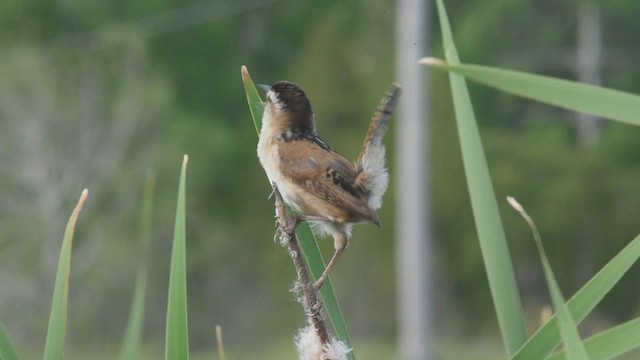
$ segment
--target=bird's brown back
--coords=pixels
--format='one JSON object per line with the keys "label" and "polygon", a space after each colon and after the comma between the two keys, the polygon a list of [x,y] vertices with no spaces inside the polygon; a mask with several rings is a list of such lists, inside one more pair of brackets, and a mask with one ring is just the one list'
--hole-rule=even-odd
{"label": "bird's brown back", "polygon": [[367,207],[367,197],[363,189],[355,186],[356,174],[356,169],[349,161],[329,148],[321,146],[325,142],[315,142],[307,140],[295,140],[293,141],[281,141],[278,145],[278,151],[280,158],[280,170],[284,176],[299,186],[308,202],[307,206],[320,208],[340,222],[366,221],[377,222],[377,215]]}

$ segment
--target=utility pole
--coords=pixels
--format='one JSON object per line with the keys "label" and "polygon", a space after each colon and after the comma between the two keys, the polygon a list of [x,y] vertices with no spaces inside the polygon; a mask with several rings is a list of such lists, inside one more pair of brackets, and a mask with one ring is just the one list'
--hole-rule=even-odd
{"label": "utility pole", "polygon": [[432,339],[433,304],[432,297],[432,221],[430,204],[429,149],[428,113],[429,103],[428,80],[426,76],[427,68],[418,64],[418,60],[425,55],[429,45],[429,17],[431,1],[413,0],[398,0],[396,12],[396,68],[397,78],[404,91],[399,106],[396,139],[396,259],[397,296],[396,297],[398,340],[402,360],[425,360],[433,358]]}
{"label": "utility pole", "polygon": [[[601,82],[602,54],[600,12],[599,7],[593,0],[588,0],[581,3],[578,13],[577,30],[576,64],[577,76],[578,81],[599,86]],[[578,113],[575,120],[576,136],[578,145],[582,147],[593,147],[597,142],[600,131],[600,119],[590,114]]]}

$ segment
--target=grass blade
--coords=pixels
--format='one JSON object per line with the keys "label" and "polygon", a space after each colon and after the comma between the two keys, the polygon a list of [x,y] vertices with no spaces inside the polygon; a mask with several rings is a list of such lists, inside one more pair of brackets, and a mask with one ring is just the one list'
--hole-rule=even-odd
{"label": "grass blade", "polygon": [[448,64],[437,59],[425,58],[421,62],[449,71],[459,74],[467,78],[509,93],[572,110],[586,113],[638,126],[640,125],[640,96],[625,92],[582,83],[522,72],[477,65],[458,64],[448,60]]}
{"label": "grass blade", "polygon": [[153,174],[148,173],[143,193],[140,218],[140,241],[139,266],[136,278],[136,283],[128,321],[120,356],[120,360],[134,360],[139,359],[139,348],[142,338],[145,310],[147,284],[147,249],[150,239],[151,221],[153,209],[155,178]]}
{"label": "grass blade", "polygon": [[[353,349],[350,337],[330,279],[329,277],[325,282],[320,291],[327,314],[336,333],[337,338],[346,344],[349,348]],[[296,233],[305,258],[311,274],[314,280],[320,277],[324,270],[325,264],[315,238],[307,223],[305,221],[297,228]],[[244,87],[253,122],[258,134],[261,127],[261,121],[264,108],[264,104],[250,76],[246,67],[242,66],[241,70]],[[355,360],[354,350],[348,353],[349,360]]]}
{"label": "grass blade", "polygon": [[[629,351],[640,347],[640,317],[607,330],[591,337],[584,342],[585,347],[588,355],[591,360],[601,360],[610,359],[623,354]],[[567,355],[565,351],[561,351],[546,359],[555,360],[567,359]]]}
{"label": "grass blade", "polygon": [[219,360],[226,360],[226,355],[224,349],[224,345],[222,335],[222,330],[220,325],[216,325],[215,328],[216,334],[216,338],[218,353]]}
{"label": "grass blade", "polygon": [[573,360],[584,360],[588,359],[585,348],[581,340],[574,321],[571,316],[560,289],[543,246],[540,235],[534,222],[521,205],[513,197],[506,197],[509,203],[525,220],[531,229],[542,263],[544,272],[551,296],[552,302],[558,318],[557,324],[562,338],[567,356]]}
{"label": "grass blade", "polygon": [[80,212],[88,195],[88,190],[84,189],[77,204],[68,221],[65,231],[61,248],[56,276],[49,321],[43,359],[48,360],[58,360],[63,358],[65,340],[66,338],[66,329],[68,294],[72,247],[73,236],[76,223]]}
{"label": "grass blade", "polygon": [[264,110],[264,104],[258,92],[256,87],[251,78],[246,67],[243,65],[241,69],[243,84],[253,122],[256,129],[257,134],[259,134],[261,126],[261,121]]}
{"label": "grass blade", "polygon": [[8,333],[2,324],[0,322],[0,359],[5,360],[18,360],[17,353],[13,345]]}
{"label": "grass blade", "polygon": [[[607,264],[580,289],[567,303],[570,312],[572,317],[576,323],[580,323],[595,307],[629,269],[640,257],[640,235],[638,235]],[[552,316],[525,344],[512,358],[514,360],[533,360],[543,358],[548,355],[556,348],[560,341],[560,337],[556,321],[556,317]]]}
{"label": "grass blade", "polygon": [[[449,75],[465,171],[482,254],[501,332],[507,353],[511,356],[526,340],[525,322],[512,264],[489,172],[465,80],[462,76],[450,73]],[[450,26],[442,0],[438,0],[437,4],[446,56],[451,65],[459,63],[457,51],[453,42]]]}
{"label": "grass blade", "polygon": [[169,285],[167,313],[166,334],[166,347],[165,360],[189,360],[187,315],[187,303],[186,262],[186,235],[185,212],[185,193],[186,173],[188,160],[188,156],[185,155],[183,161],[180,177],[178,195],[171,263]]}

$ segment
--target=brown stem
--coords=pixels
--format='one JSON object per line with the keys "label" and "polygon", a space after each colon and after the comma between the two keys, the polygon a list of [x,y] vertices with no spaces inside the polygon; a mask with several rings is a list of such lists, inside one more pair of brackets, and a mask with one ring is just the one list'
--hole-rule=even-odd
{"label": "brown stem", "polygon": [[309,273],[302,253],[299,246],[297,237],[295,233],[295,229],[299,222],[289,213],[278,189],[274,186],[276,214],[278,221],[278,235],[287,247],[291,256],[297,273],[299,285],[302,290],[303,296],[301,303],[310,322],[313,326],[322,344],[329,344],[329,336],[321,312],[323,304],[313,287],[313,283]]}

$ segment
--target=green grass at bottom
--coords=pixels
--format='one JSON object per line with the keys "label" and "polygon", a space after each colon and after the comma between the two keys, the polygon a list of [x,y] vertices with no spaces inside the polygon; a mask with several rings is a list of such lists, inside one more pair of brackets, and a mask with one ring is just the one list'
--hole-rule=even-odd
{"label": "green grass at bottom", "polygon": [[[440,360],[500,360],[506,358],[500,338],[496,337],[471,337],[467,338],[442,338],[437,340],[434,345],[435,357]],[[250,345],[243,349],[239,348],[226,348],[227,360],[268,360],[272,359],[285,360],[297,360],[292,339],[285,339],[272,345],[261,349],[251,349]],[[356,354],[358,359],[371,360],[401,360],[396,352],[397,348],[393,342],[380,339],[373,339],[369,341],[361,339],[355,341]],[[107,359],[117,359],[120,346],[115,346],[111,349],[85,349],[77,347],[69,349],[66,353],[68,359],[98,360]],[[164,358],[164,347],[161,343],[156,346],[148,344],[142,347],[140,360],[154,360]],[[190,360],[218,360],[217,351],[213,350],[193,351],[190,355]],[[640,349],[615,358],[619,360],[629,360],[640,359]],[[36,359],[41,356],[27,350],[19,352],[23,359]],[[212,342],[211,347],[215,346]]]}

